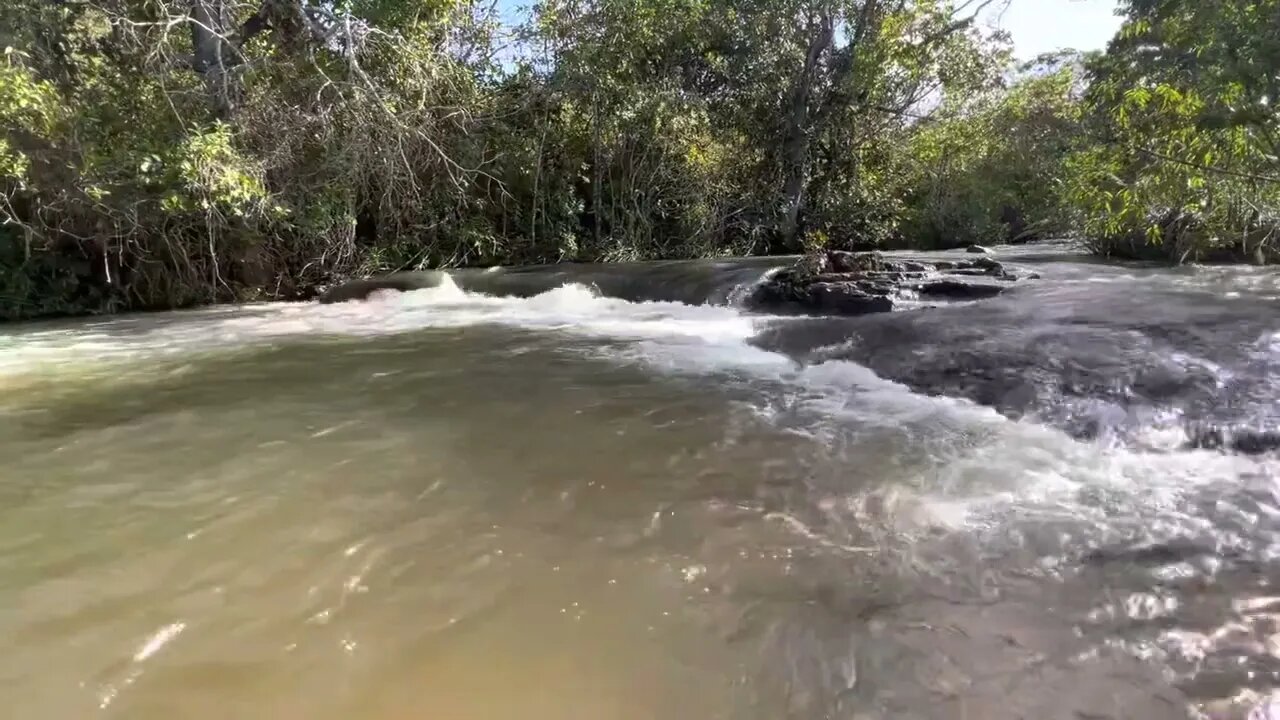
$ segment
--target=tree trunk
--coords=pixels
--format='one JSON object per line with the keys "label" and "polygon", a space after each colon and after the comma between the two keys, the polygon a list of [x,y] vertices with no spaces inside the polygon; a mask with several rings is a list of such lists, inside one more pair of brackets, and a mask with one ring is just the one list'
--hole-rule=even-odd
{"label": "tree trunk", "polygon": [[791,252],[802,250],[803,217],[812,164],[812,145],[836,107],[846,107],[852,102],[847,83],[857,64],[855,54],[864,42],[877,36],[882,18],[880,0],[864,0],[849,42],[842,48],[835,48],[836,17],[830,4],[823,3],[821,9],[811,12],[806,25],[809,41],[803,66],[796,80],[791,99],[781,158],[783,169],[783,211],[777,228],[775,249]]}
{"label": "tree trunk", "polygon": [[215,115],[220,118],[229,117],[234,106],[232,81],[227,72],[232,56],[237,51],[228,44],[226,38],[229,33],[230,18],[224,0],[191,0],[191,14],[190,27],[192,39],[192,68],[203,77],[211,106]]}
{"label": "tree trunk", "polygon": [[233,111],[239,95],[239,80],[232,75],[232,70],[242,62],[240,47],[255,36],[271,27],[272,0],[264,0],[255,13],[240,26],[235,28],[228,0],[190,0],[190,28],[193,52],[190,63],[192,69],[203,77],[212,108],[217,117],[228,117]]}
{"label": "tree trunk", "polygon": [[779,238],[779,249],[785,252],[797,251],[802,247],[801,238],[800,216],[804,202],[809,169],[809,136],[802,131],[793,136],[789,136],[785,145],[783,160],[786,168],[785,180],[783,190],[783,214],[778,228]]}
{"label": "tree trunk", "polygon": [[597,92],[593,92],[592,97],[593,108],[592,119],[593,170],[592,189],[592,197],[595,252],[599,253],[601,248],[602,228],[603,221],[601,213],[602,195],[602,176],[600,142],[601,138],[599,114],[599,101]]}
{"label": "tree trunk", "polygon": [[811,106],[813,88],[823,65],[823,57],[831,52],[834,35],[834,17],[829,9],[824,9],[816,17],[811,15],[806,27],[810,38],[803,66],[793,89],[781,158],[784,178],[783,197],[783,211],[778,226],[778,249],[788,252],[799,250],[802,246],[800,220],[804,204],[810,164],[809,160],[815,112]]}

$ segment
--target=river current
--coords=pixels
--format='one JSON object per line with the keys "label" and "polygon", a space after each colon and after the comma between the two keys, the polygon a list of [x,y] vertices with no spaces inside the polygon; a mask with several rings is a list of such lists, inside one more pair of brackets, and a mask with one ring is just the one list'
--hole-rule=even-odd
{"label": "river current", "polygon": [[1040,274],[996,299],[853,318],[774,316],[742,309],[741,295],[784,259],[437,273],[427,289],[335,305],[273,304],[11,326],[0,330],[0,706],[13,718],[495,719],[1044,720],[1243,718],[1280,687],[1280,276],[1260,268],[1164,268],[1094,262],[1056,245],[1004,250],[996,257]]}

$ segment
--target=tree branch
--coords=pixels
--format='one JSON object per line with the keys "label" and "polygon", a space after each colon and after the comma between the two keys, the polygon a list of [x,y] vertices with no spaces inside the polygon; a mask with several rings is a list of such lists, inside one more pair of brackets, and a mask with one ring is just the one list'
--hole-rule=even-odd
{"label": "tree branch", "polygon": [[1142,155],[1168,162],[1221,175],[1263,182],[1280,184],[1280,177],[1261,175],[1201,164],[1177,158],[1153,151],[1142,146],[1135,146],[1135,150]]}

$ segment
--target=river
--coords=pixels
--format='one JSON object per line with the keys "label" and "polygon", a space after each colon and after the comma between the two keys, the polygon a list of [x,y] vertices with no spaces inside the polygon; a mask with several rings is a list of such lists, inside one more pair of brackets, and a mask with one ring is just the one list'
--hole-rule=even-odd
{"label": "river", "polygon": [[1060,246],[1026,246],[996,256],[1041,274],[997,299],[854,318],[777,317],[744,311],[736,300],[780,259],[460,272],[434,276],[435,287],[340,305],[276,304],[9,326],[0,334],[0,694],[7,716],[26,719],[129,718],[656,720],[687,718],[842,720],[1238,718],[1280,686],[1280,465],[1274,452],[1280,419],[1280,275],[1259,268],[1161,268],[1093,262]]}

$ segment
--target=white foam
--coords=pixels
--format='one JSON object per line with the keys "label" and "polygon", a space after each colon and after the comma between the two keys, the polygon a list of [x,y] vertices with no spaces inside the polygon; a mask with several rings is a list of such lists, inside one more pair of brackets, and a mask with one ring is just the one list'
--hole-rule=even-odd
{"label": "white foam", "polygon": [[[240,346],[290,337],[391,335],[423,329],[494,325],[609,340],[588,349],[610,362],[640,363],[657,372],[720,376],[719,382],[741,381],[766,402],[784,402],[792,419],[799,417],[806,431],[822,441],[838,433],[880,431],[914,443],[935,461],[913,490],[934,497],[950,511],[959,504],[983,507],[1037,504],[1040,512],[1080,512],[1075,496],[1090,487],[1107,487],[1158,506],[1176,506],[1179,492],[1206,483],[1229,481],[1244,473],[1271,472],[1267,461],[1205,452],[1156,453],[1081,443],[1041,424],[1010,421],[992,410],[963,400],[923,396],[853,363],[838,360],[802,367],[782,355],[757,348],[748,343],[763,323],[787,320],[748,315],[731,307],[687,305],[673,302],[632,302],[600,296],[583,285],[568,284],[530,298],[495,297],[465,292],[446,276],[438,287],[404,293],[380,294],[368,301],[330,305],[283,304],[232,311],[221,309],[189,314],[193,322],[167,322],[121,334],[117,322],[146,327],[146,318],[96,323],[88,328],[20,334],[0,339],[0,383],[8,376],[44,372],[54,365],[100,364],[143,356]],[[1272,337],[1260,340],[1263,347],[1277,342]]]}
{"label": "white foam", "polygon": [[[367,336],[390,335],[424,329],[490,324],[537,330],[554,330],[582,336],[636,340],[653,339],[719,348],[742,344],[755,333],[758,321],[727,307],[692,306],[671,302],[634,303],[600,296],[585,286],[570,283],[528,299],[489,296],[465,292],[446,275],[439,286],[411,292],[378,294],[368,301],[328,305],[306,304],[277,304],[230,314],[223,309],[180,314],[191,321],[165,324],[137,333],[112,332],[113,322],[99,323],[87,332],[84,328],[29,332],[0,337],[0,377],[26,373],[56,365],[108,362],[234,346],[298,336]],[[120,330],[133,319],[117,321],[114,327]]]}
{"label": "white foam", "polygon": [[289,315],[291,322],[312,332],[357,335],[391,334],[419,329],[491,324],[538,330],[557,330],[580,335],[627,339],[664,338],[692,338],[706,343],[741,342],[755,333],[755,321],[727,307],[692,306],[671,302],[634,303],[600,296],[584,285],[567,284],[530,298],[494,297],[462,291],[447,275],[438,287],[382,297],[372,303],[353,303],[297,308]]}

